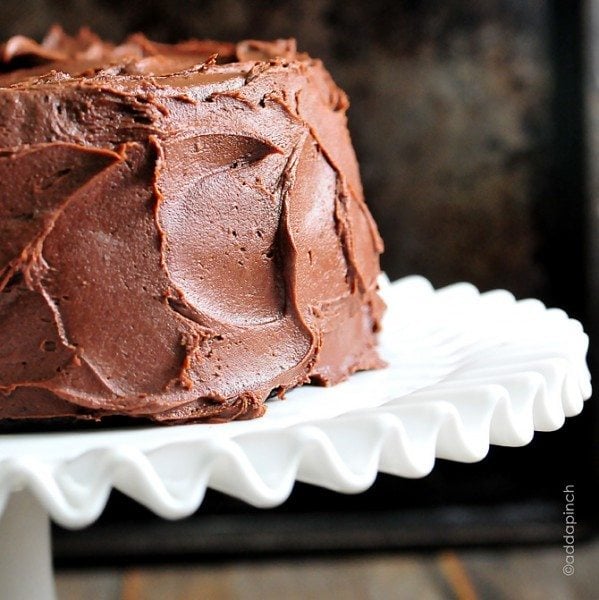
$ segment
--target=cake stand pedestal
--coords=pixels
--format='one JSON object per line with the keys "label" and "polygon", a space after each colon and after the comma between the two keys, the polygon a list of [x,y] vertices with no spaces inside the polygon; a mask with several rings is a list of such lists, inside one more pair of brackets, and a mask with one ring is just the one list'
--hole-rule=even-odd
{"label": "cake stand pedestal", "polygon": [[264,509],[285,502],[296,480],[347,493],[358,493],[370,487],[379,471],[403,477],[422,477],[432,470],[436,457],[463,462],[477,462],[486,456],[490,444],[521,446],[531,441],[535,430],[552,431],[562,426],[566,417],[578,415],[592,392],[586,361],[588,339],[579,323],[560,310],[548,309],[537,300],[517,301],[505,290],[481,294],[470,284],[459,284],[437,291],[422,277],[410,277],[391,284],[381,279],[382,292],[388,307],[379,347],[389,366],[382,370],[358,374],[332,388],[304,387],[290,392],[285,400],[269,400],[267,415],[258,420],[224,424],[0,435],[0,587],[3,596],[12,600],[54,598],[49,527],[50,518],[65,527],[82,529],[100,516],[113,487],[167,519],[183,518],[197,511],[208,486]]}
{"label": "cake stand pedestal", "polygon": [[29,599],[50,600],[55,597],[54,590],[50,533],[50,519],[47,511],[30,491],[12,493],[0,521],[0,542],[1,546],[0,567],[0,583],[3,597],[16,600]]}

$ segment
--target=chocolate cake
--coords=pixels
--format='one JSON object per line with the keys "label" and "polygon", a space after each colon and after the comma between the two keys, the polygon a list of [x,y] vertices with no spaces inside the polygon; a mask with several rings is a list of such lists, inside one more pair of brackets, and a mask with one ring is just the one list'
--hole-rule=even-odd
{"label": "chocolate cake", "polygon": [[346,125],[347,99],[319,61],[296,51],[294,41],[222,43],[195,40],[172,45],[155,43],[138,34],[115,46],[84,30],[73,38],[55,26],[41,44],[19,35],[0,45],[0,420],[69,418],[98,420],[114,414],[163,422],[217,421],[261,416],[268,397],[304,383],[333,385],[358,370],[382,367],[375,345],[384,305],[376,293],[382,243],[363,197],[358,168]]}

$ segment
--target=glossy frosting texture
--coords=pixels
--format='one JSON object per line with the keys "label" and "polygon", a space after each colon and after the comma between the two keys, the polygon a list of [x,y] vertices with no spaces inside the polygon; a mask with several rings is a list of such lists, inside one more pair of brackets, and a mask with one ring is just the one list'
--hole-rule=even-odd
{"label": "glossy frosting texture", "polygon": [[356,370],[380,367],[375,338],[383,308],[376,286],[382,244],[364,200],[357,166],[346,125],[347,100],[318,61],[296,52],[294,41],[224,43],[194,40],[175,45],[156,44],[137,34],[118,46],[107,44],[85,29],[74,39],[55,27],[41,45],[20,36],[0,45],[0,419],[73,417],[98,419],[110,415],[143,417],[163,422],[249,418],[262,415],[266,397],[303,383],[335,384]]}

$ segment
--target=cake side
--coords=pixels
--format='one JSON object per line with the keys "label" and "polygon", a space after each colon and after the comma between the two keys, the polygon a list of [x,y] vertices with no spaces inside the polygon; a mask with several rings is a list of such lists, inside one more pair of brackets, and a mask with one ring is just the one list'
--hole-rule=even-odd
{"label": "cake side", "polygon": [[[45,55],[34,47],[4,55],[7,73],[0,74],[0,341],[0,419],[10,419],[126,415],[168,422],[249,418],[263,414],[265,398],[303,383],[335,384],[357,370],[383,366],[375,350],[383,305],[375,290],[382,243],[363,198],[357,165],[345,123],[346,99],[320,63],[296,52],[292,42],[223,44],[191,41],[177,46],[157,45],[138,36],[119,47],[64,36],[59,44],[56,30]],[[225,58],[213,56],[220,47]]]}

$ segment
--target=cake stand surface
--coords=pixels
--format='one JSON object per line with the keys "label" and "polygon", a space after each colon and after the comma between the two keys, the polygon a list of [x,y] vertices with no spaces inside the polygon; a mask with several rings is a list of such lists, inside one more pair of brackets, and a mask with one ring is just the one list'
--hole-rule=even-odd
{"label": "cake stand surface", "polygon": [[284,502],[296,480],[354,494],[370,487],[379,471],[405,477],[422,477],[431,471],[436,457],[465,462],[482,460],[491,444],[519,446],[529,443],[535,430],[550,431],[560,428],[566,417],[578,414],[592,391],[586,361],[588,339],[579,323],[557,309],[548,309],[538,300],[517,301],[506,290],[481,294],[470,284],[457,284],[437,291],[422,277],[409,277],[390,284],[383,278],[380,285],[388,307],[379,346],[389,366],[383,370],[358,374],[334,388],[303,387],[288,393],[286,399],[269,401],[267,415],[258,420],[215,425],[190,425],[56,433],[0,434],[0,584],[4,598],[54,598],[51,562],[50,518],[70,529],[85,527],[101,514],[113,486],[166,519],[176,519],[190,515],[200,506],[208,486],[265,509]]}

